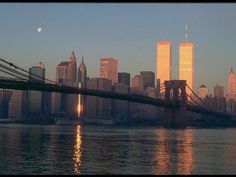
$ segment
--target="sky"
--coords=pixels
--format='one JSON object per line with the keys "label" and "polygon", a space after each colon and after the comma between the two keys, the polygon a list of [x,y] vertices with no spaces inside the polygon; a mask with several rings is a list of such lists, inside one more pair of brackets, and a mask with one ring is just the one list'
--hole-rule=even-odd
{"label": "sky", "polygon": [[[47,78],[55,80],[56,66],[62,61],[66,61],[73,50],[76,54],[78,66],[81,61],[82,56],[84,56],[84,61],[87,68],[88,77],[99,77],[100,58],[105,57],[111,57],[118,60],[118,72],[126,72],[130,73],[132,77],[142,71],[152,71],[156,73],[156,42],[163,40],[170,40],[172,43],[173,79],[178,79],[178,65],[179,59],[178,44],[185,41],[185,25],[188,24],[188,40],[194,44],[194,70],[195,92],[199,86],[203,84],[207,86],[210,93],[213,93],[213,88],[217,83],[223,86],[226,95],[228,75],[231,67],[236,71],[236,3],[220,4],[200,3],[0,3],[0,57],[12,62],[21,67],[26,69],[37,64],[41,61],[45,65]],[[41,32],[36,31],[39,27],[43,28]]]}

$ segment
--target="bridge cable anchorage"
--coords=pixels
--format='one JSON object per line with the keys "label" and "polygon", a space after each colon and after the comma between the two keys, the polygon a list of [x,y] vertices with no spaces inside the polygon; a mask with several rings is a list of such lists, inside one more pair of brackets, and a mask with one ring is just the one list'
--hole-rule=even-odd
{"label": "bridge cable anchorage", "polygon": [[0,61],[6,63],[4,64],[8,64],[10,66],[16,68],[14,69],[18,69],[30,75],[31,76],[35,77],[39,79],[47,81],[54,84],[59,84],[57,82],[50,80],[46,78],[43,78],[35,74],[31,73],[28,71],[18,66],[16,66],[16,65],[1,58],[0,57]]}

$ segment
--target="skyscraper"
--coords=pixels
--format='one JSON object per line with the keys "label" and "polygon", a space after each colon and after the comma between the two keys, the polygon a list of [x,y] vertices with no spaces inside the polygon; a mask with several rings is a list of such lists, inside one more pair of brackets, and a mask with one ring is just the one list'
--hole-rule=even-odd
{"label": "skyscraper", "polygon": [[120,83],[128,86],[129,89],[130,85],[130,74],[125,72],[119,72],[118,75],[118,83]]}
{"label": "skyscraper", "polygon": [[235,97],[235,77],[234,72],[232,66],[229,73],[228,82],[228,91],[227,95],[228,93],[227,98],[227,100],[233,99],[234,101]]}
{"label": "skyscraper", "polygon": [[[179,80],[186,80],[186,83],[193,91],[194,87],[194,47],[193,43],[189,42],[188,43],[188,38],[187,23],[186,25],[185,34],[186,42],[184,43],[180,43],[179,46]],[[192,92],[190,89],[186,89],[186,93],[190,96],[192,96]]]}
{"label": "skyscraper", "polygon": [[110,58],[101,58],[100,63],[100,76],[101,78],[105,78],[111,80],[112,82],[112,84],[117,83],[118,79],[118,61],[116,59]]}
{"label": "skyscraper", "polygon": [[75,55],[74,51],[73,51],[70,56],[69,58],[69,62],[68,65],[69,63],[68,74],[68,79],[74,81],[72,82],[76,82],[77,70],[77,64]]}
{"label": "skyscraper", "polygon": [[224,97],[224,90],[222,85],[221,87],[218,83],[214,88],[214,97],[218,97],[219,98]]}
{"label": "skyscraper", "polygon": [[[179,46],[179,80],[186,80],[186,84],[192,89],[194,88],[194,48],[193,43],[185,42],[187,43],[180,43]],[[190,96],[192,92],[188,89],[186,89],[186,93]]]}
{"label": "skyscraper", "polygon": [[[112,102],[110,98],[103,98],[91,96],[87,96],[87,101],[86,106],[90,109],[86,110],[86,118],[107,119],[111,119],[111,104]],[[112,91],[112,85],[111,80],[103,78],[92,78],[88,80],[87,87],[88,89],[92,89],[104,91]]]}
{"label": "skyscraper", "polygon": [[[42,92],[38,91],[29,91],[28,97],[29,109],[28,111],[31,113],[38,113],[42,111],[43,105],[43,99],[42,101],[43,96]],[[35,66],[33,66],[30,68],[29,69],[29,80],[35,80],[39,81],[43,83],[45,82],[45,69],[43,63],[40,62],[40,63]],[[39,77],[36,77],[37,76]]]}
{"label": "skyscraper", "polygon": [[[88,87],[87,86],[87,73],[86,66],[85,66],[83,57],[82,56],[82,60],[79,66],[78,71],[78,81],[79,87],[84,88]],[[86,103],[86,95],[84,95],[78,94],[78,117],[83,116],[85,115]]]}
{"label": "skyscraper", "polygon": [[208,94],[208,90],[206,86],[205,85],[201,85],[198,90],[198,96],[201,98],[205,98]]}
{"label": "skyscraper", "polygon": [[154,87],[155,85],[155,73],[151,71],[141,71],[140,74],[141,85],[141,89],[144,90],[148,87]]}
{"label": "skyscraper", "polygon": [[[160,83],[161,84],[162,84],[167,80],[171,80],[172,78],[172,53],[171,48],[172,46],[170,41],[161,41],[157,43],[157,52],[156,57],[157,55],[156,61],[157,59],[157,65],[156,78],[159,79]],[[160,92],[162,93],[165,91],[163,90]]]}
{"label": "skyscraper", "polygon": [[81,83],[81,87],[86,87],[87,79],[87,73],[86,66],[85,66],[83,57],[82,56],[82,60],[78,68],[78,82]]}

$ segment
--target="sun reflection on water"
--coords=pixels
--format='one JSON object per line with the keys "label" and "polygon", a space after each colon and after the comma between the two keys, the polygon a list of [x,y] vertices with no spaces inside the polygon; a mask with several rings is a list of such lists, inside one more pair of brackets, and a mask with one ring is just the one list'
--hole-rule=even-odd
{"label": "sun reflection on water", "polygon": [[81,158],[81,142],[82,144],[81,137],[81,132],[80,128],[81,129],[80,125],[77,126],[76,135],[76,139],[74,147],[74,155],[73,160],[75,161],[74,166],[74,172],[78,174],[80,174]]}

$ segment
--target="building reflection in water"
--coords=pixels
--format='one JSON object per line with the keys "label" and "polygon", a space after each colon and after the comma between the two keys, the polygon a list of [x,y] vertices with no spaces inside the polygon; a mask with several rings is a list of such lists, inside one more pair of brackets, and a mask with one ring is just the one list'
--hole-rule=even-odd
{"label": "building reflection in water", "polygon": [[74,155],[73,159],[75,163],[74,164],[74,172],[78,174],[80,174],[81,160],[81,142],[82,144],[81,137],[81,129],[80,125],[77,126],[76,135],[76,139],[74,147]]}
{"label": "building reflection in water", "polygon": [[191,174],[194,168],[194,164],[193,151],[192,146],[193,148],[193,130],[191,129],[188,129],[181,131],[180,138],[181,140],[179,144],[178,142],[178,147],[177,147],[179,150],[178,157],[177,170],[177,174],[183,174],[187,175]]}
{"label": "building reflection in water", "polygon": [[157,166],[157,170],[158,170],[157,174],[168,174],[168,173],[170,166],[170,155],[171,155],[169,146],[170,146],[167,135],[166,134],[166,130],[164,129],[159,129],[157,133],[158,137],[157,152],[156,158]]}
{"label": "building reflection in water", "polygon": [[192,146],[193,134],[193,130],[188,129],[184,130],[178,130],[172,131],[164,129],[159,129],[157,132],[158,139],[156,156],[157,172],[156,174],[191,174],[194,168],[194,162]]}

